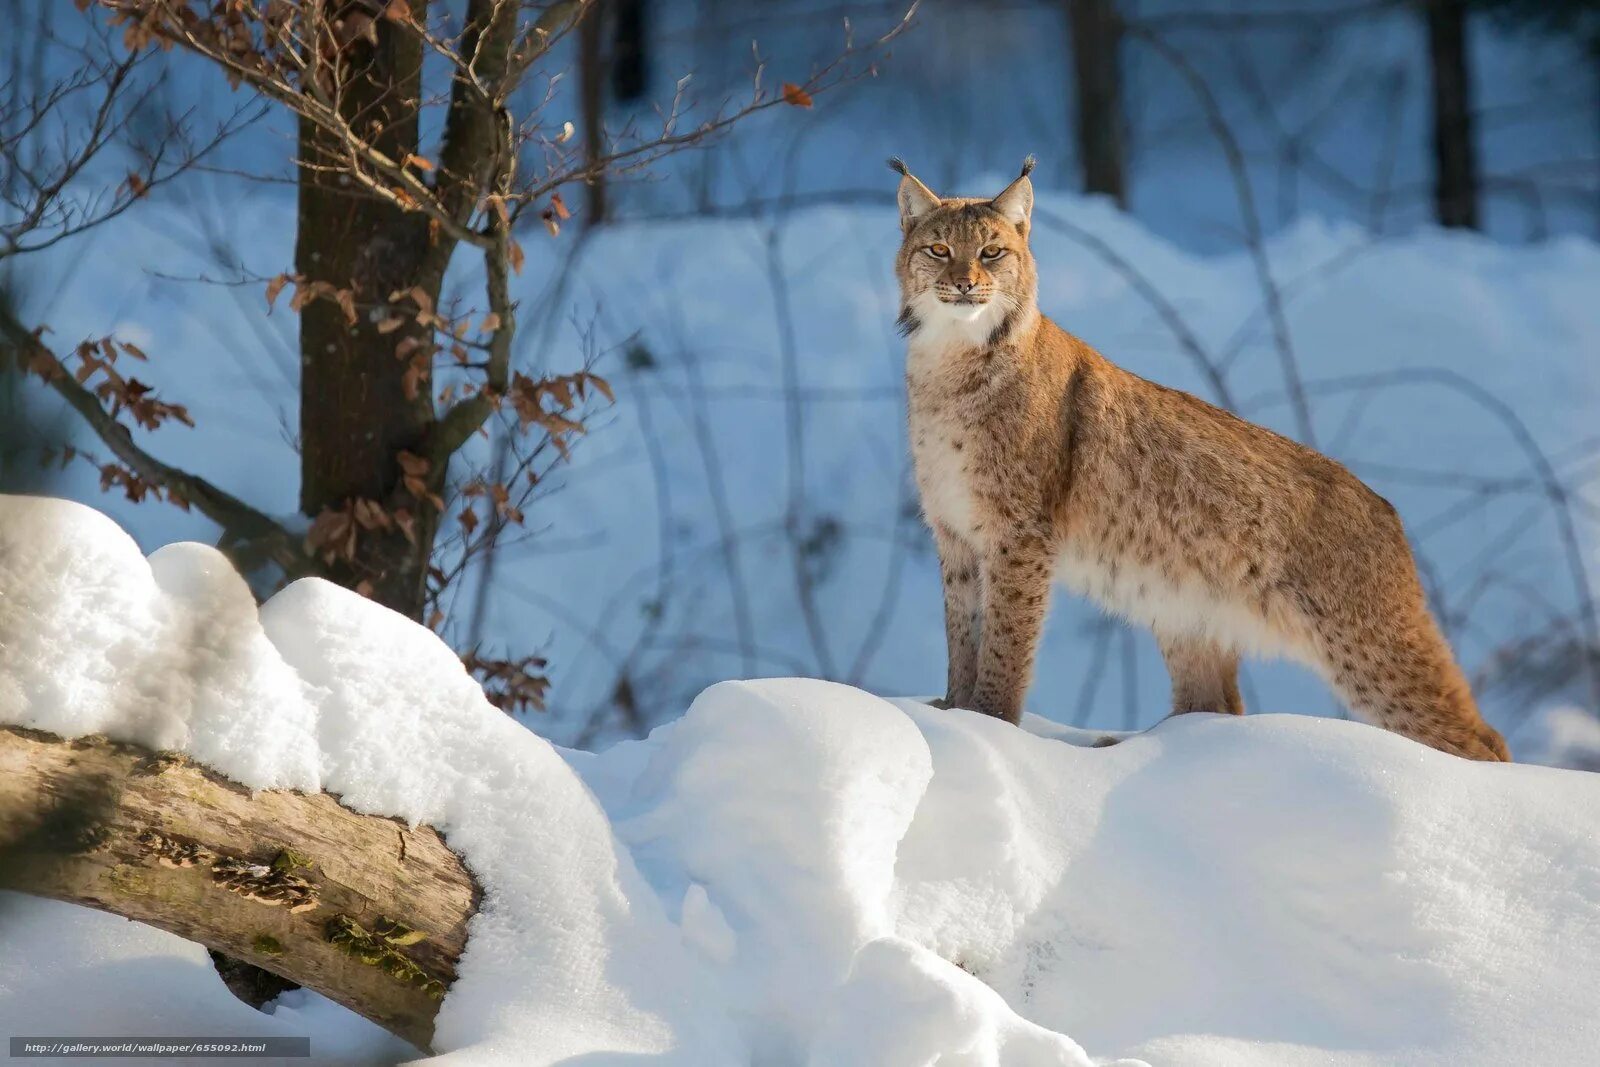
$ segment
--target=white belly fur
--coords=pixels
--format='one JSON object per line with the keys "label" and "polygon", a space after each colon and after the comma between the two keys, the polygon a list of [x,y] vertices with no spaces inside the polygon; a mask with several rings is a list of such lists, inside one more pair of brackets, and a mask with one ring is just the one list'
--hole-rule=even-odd
{"label": "white belly fur", "polygon": [[1067,548],[1057,558],[1053,576],[1065,587],[1100,604],[1105,610],[1164,635],[1202,637],[1245,655],[1268,656],[1291,652],[1287,636],[1277,631],[1252,607],[1222,598],[1198,579],[1174,582],[1155,569],[1126,564],[1119,565],[1114,575],[1097,561],[1083,556]]}

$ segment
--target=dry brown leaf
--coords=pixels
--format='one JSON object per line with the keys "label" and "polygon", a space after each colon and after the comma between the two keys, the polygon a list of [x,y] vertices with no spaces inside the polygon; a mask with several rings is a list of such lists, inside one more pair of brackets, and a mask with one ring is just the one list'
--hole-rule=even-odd
{"label": "dry brown leaf", "polygon": [[356,521],[365,529],[373,529],[388,528],[390,524],[389,517],[380,504],[375,501],[365,498],[356,498],[353,507],[353,515]]}
{"label": "dry brown leaf", "polygon": [[813,97],[800,86],[793,83],[785,82],[780,89],[785,102],[793,106],[810,109],[813,105]]}
{"label": "dry brown leaf", "polygon": [[416,545],[415,520],[407,508],[396,508],[393,513],[393,517],[396,523],[411,544]]}
{"label": "dry brown leaf", "polygon": [[355,325],[358,318],[354,300],[354,293],[348,289],[337,289],[334,294],[336,301],[343,312],[349,325]]}
{"label": "dry brown leaf", "polygon": [[272,310],[275,300],[290,280],[288,274],[279,274],[268,282],[266,288],[266,295],[269,311]]}
{"label": "dry brown leaf", "polygon": [[402,376],[402,390],[407,400],[415,400],[420,393],[422,384],[427,377],[428,365],[426,358],[418,356],[412,360]]}

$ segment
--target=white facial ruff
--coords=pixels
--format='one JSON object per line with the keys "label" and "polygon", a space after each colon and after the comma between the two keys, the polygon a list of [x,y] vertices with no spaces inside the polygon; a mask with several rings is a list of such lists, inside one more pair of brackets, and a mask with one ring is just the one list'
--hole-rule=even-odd
{"label": "white facial ruff", "polygon": [[944,303],[929,289],[920,294],[911,304],[911,310],[919,325],[910,339],[913,348],[927,347],[937,349],[986,345],[995,328],[1001,323],[1004,313],[1001,301],[996,297],[981,305],[961,305]]}

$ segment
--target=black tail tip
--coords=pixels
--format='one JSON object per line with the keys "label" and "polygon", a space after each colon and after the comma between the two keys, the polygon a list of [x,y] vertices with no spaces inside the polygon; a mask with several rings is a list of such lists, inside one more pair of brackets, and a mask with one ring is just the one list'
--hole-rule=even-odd
{"label": "black tail tip", "polygon": [[1019,177],[1025,177],[1031,174],[1037,164],[1037,160],[1035,156],[1030,154],[1023,161]]}
{"label": "black tail tip", "polygon": [[904,176],[909,176],[909,171],[903,159],[897,156],[892,156],[887,160],[887,164],[890,169]]}

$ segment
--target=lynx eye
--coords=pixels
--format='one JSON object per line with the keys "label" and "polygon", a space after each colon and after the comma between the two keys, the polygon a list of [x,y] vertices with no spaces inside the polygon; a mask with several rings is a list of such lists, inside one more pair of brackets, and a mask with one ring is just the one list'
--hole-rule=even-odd
{"label": "lynx eye", "polygon": [[945,259],[950,257],[950,249],[946,244],[940,243],[935,243],[927,247],[926,251],[935,258],[940,259]]}
{"label": "lynx eye", "polygon": [[981,250],[981,258],[986,261],[992,262],[997,260],[1005,254],[1006,250],[1000,246],[990,245]]}

